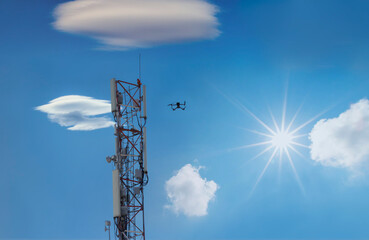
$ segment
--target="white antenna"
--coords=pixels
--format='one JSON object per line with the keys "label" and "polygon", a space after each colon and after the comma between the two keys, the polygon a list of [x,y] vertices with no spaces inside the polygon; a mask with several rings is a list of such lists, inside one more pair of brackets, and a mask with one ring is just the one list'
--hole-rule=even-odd
{"label": "white antenna", "polygon": [[113,171],[112,177],[113,183],[113,217],[120,217],[121,215],[121,204],[120,183],[119,171],[120,170],[116,169],[114,170]]}
{"label": "white antenna", "polygon": [[143,153],[144,161],[144,173],[148,174],[146,173],[148,173],[147,168],[147,140],[146,127],[143,127],[143,151],[144,155]]}
{"label": "white antenna", "polygon": [[115,112],[117,112],[117,97],[116,99],[117,93],[116,82],[115,78],[112,78],[110,82],[111,94],[111,110],[114,115],[115,115]]}

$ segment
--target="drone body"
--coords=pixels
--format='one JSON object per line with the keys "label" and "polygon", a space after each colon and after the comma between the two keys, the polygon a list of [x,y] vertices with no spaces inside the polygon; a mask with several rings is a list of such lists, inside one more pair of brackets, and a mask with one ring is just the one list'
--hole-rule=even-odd
{"label": "drone body", "polygon": [[168,106],[172,106],[171,107],[174,112],[176,109],[180,109],[185,110],[186,108],[186,102],[185,100],[183,104],[182,104],[179,102],[177,102],[173,104],[169,104]]}

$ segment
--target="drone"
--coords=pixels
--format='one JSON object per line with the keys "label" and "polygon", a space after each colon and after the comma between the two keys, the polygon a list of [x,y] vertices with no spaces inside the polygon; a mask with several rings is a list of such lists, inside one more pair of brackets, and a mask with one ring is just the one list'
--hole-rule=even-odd
{"label": "drone", "polygon": [[182,104],[179,102],[178,102],[174,104],[170,104],[167,106],[171,106],[172,110],[175,111],[176,109],[180,109],[185,110],[186,108],[186,102],[185,100],[183,104]]}

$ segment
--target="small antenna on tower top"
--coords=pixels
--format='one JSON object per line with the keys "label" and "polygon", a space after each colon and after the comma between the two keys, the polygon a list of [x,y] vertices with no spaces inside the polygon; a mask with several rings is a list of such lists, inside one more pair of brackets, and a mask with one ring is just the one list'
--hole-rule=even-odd
{"label": "small antenna on tower top", "polygon": [[141,53],[139,53],[139,78],[141,81]]}

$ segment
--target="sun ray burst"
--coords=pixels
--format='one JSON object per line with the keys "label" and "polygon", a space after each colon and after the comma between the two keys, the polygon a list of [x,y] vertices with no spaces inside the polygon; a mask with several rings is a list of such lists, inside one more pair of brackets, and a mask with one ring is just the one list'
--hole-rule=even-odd
{"label": "sun ray burst", "polygon": [[290,144],[291,144],[302,147],[309,149],[310,149],[310,147],[306,145],[293,141],[291,141]]}
{"label": "sun ray burst", "polygon": [[251,161],[258,158],[259,157],[273,148],[273,147],[271,144],[270,146],[266,148],[262,151],[260,152],[252,158],[249,160]]}
{"label": "sun ray burst", "polygon": [[258,146],[267,145],[271,143],[270,139],[269,141],[261,142],[253,144],[245,145],[242,146],[229,149],[229,151],[231,151],[247,148],[254,147]]}
{"label": "sun ray burst", "polygon": [[272,119],[274,125],[277,133],[280,132],[280,129],[278,125],[274,116],[274,115],[269,107],[268,108],[268,109]]}
{"label": "sun ray burst", "polygon": [[252,195],[252,194],[256,188],[258,184],[261,180],[268,167],[273,159],[278,149],[276,148],[275,148],[272,154],[266,164],[263,170],[259,176],[255,184],[254,185],[253,189],[251,191],[250,195]]}
{"label": "sun ray burst", "polygon": [[302,153],[297,150],[294,146],[290,145],[288,147],[297,154],[301,157],[304,158],[306,158]]}
{"label": "sun ray burst", "polygon": [[287,148],[287,147],[284,148],[285,154],[286,154],[289,161],[291,167],[295,176],[296,180],[297,181],[300,188],[303,194],[305,194],[305,191],[301,181],[295,167],[291,157]]}
{"label": "sun ray burst", "polygon": [[[302,193],[305,194],[304,188],[297,171],[289,150],[294,151],[298,156],[305,157],[294,146],[308,148],[310,147],[298,142],[296,140],[307,136],[307,134],[299,134],[299,131],[322,114],[319,114],[300,125],[292,129],[293,124],[297,117],[297,116],[301,109],[302,105],[301,105],[293,116],[290,122],[286,122],[287,100],[287,96],[285,94],[280,125],[278,125],[275,117],[270,108],[268,108],[273,123],[272,127],[268,125],[257,117],[257,116],[239,102],[238,103],[241,108],[248,113],[261,125],[269,132],[267,133],[254,130],[246,130],[248,131],[264,137],[265,137],[267,141],[246,145],[234,149],[250,148],[248,147],[266,146],[257,155],[252,158],[252,160],[257,158],[271,150],[273,151],[259,176],[250,193],[250,197],[263,177],[269,166],[277,155],[278,161],[278,173],[280,177],[282,166],[282,158],[286,157],[294,175],[298,185]],[[274,124],[274,130],[272,128]]]}
{"label": "sun ray burst", "polygon": [[254,118],[267,132],[263,132],[255,130],[245,129],[246,130],[266,138],[266,141],[242,146],[230,149],[231,151],[254,147],[263,146],[265,147],[250,160],[253,160],[272,150],[272,154],[270,155],[266,164],[257,179],[249,195],[250,198],[251,196],[262,179],[269,166],[276,156],[277,154],[278,162],[278,176],[281,176],[283,158],[287,158],[289,165],[290,165],[301,192],[305,195],[304,187],[297,172],[297,171],[289,150],[291,150],[303,158],[306,157],[296,149],[295,146],[307,148],[310,147],[295,141],[308,135],[299,133],[302,129],[325,113],[327,110],[320,113],[298,126],[293,128],[296,119],[302,108],[303,104],[300,105],[290,121],[286,122],[287,102],[287,87],[286,89],[283,101],[281,121],[279,126],[273,113],[269,107],[268,108],[273,124],[269,126],[244,105],[237,100],[223,93],[221,90],[217,89],[217,91],[236,107]]}
{"label": "sun ray burst", "polygon": [[271,138],[273,135],[268,134],[264,133],[254,130],[251,129],[241,128],[249,132],[251,132],[257,134],[261,136],[265,136]]}

